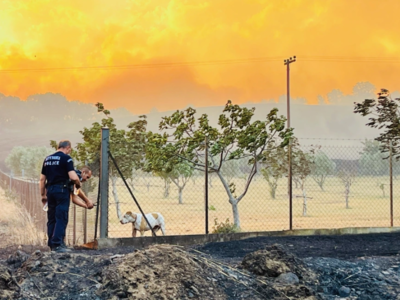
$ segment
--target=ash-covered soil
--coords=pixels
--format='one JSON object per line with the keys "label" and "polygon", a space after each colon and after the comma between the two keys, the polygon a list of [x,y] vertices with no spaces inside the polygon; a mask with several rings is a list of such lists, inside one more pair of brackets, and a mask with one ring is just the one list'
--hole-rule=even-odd
{"label": "ash-covered soil", "polygon": [[266,237],[221,243],[213,243],[191,247],[183,247],[167,245],[156,245],[143,250],[136,250],[132,248],[122,248],[99,250],[76,250],[70,254],[58,254],[49,252],[44,248],[29,246],[0,249],[0,299],[114,299],[263,299],[305,299],[309,300],[326,299],[359,299],[363,300],[382,299],[400,299],[400,258],[397,253],[400,249],[400,234],[377,234],[371,235],[293,237]]}
{"label": "ash-covered soil", "polygon": [[400,233],[385,234],[348,235],[336,236],[315,236],[303,237],[299,236],[283,237],[261,237],[223,243],[211,243],[193,248],[213,258],[233,266],[241,266],[243,257],[277,243],[286,252],[296,256],[308,270],[315,273],[319,284],[314,284],[310,281],[304,284],[313,288],[322,299],[358,299],[362,300],[395,299],[400,299]]}

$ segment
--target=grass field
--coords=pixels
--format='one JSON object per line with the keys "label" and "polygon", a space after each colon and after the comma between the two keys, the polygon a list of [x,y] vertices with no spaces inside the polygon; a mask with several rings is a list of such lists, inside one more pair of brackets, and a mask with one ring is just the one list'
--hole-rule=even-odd
{"label": "grass field", "polygon": [[[349,210],[345,204],[345,187],[337,177],[327,178],[323,192],[311,178],[307,179],[306,188],[307,198],[307,216],[302,216],[303,208],[303,199],[301,190],[293,187],[293,229],[306,228],[376,227],[385,227],[390,226],[389,176],[385,177],[357,177],[350,189]],[[163,198],[163,180],[153,177],[149,188],[138,179],[134,193],[145,213],[154,212],[162,213],[166,221],[167,235],[200,234],[205,232],[204,186],[200,177],[194,185],[191,180],[187,185],[183,193],[184,204],[178,204],[178,195],[177,190],[172,184],[169,198]],[[260,231],[287,230],[289,226],[289,203],[287,193],[287,180],[283,179],[279,182],[276,199],[270,197],[267,182],[261,177],[257,177],[251,186],[247,194],[239,204],[239,209],[242,231]],[[215,217],[219,222],[228,219],[232,222],[232,210],[225,191],[217,178],[213,178],[213,186],[209,188],[209,206],[213,206],[216,210],[209,210],[209,227],[211,233]],[[131,224],[121,225],[118,220],[110,185],[109,201],[110,205],[109,216],[109,237],[131,237]],[[122,212],[130,211],[139,212],[125,187],[120,180],[117,187]],[[394,226],[400,226],[400,180],[394,180]],[[244,185],[244,179],[234,179],[239,193]],[[379,185],[385,183],[385,198]]]}

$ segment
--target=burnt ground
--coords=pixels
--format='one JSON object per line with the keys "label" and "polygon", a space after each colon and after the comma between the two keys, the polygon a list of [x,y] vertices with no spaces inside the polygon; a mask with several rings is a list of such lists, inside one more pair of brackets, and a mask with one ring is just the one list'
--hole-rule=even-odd
{"label": "burnt ground", "polygon": [[[10,247],[0,250],[0,288],[7,292],[8,298],[0,293],[0,299],[180,299],[305,299],[309,300],[322,299],[359,299],[363,300],[384,299],[400,299],[400,233],[387,234],[293,237],[263,237],[220,243],[212,243],[192,247],[156,246],[138,252],[131,247],[99,250],[76,250],[70,255],[50,254],[45,247],[24,246],[18,250],[29,255],[17,254],[18,247]],[[296,277],[292,283],[292,279],[277,277],[281,272]],[[264,267],[266,261],[268,268]]]}
{"label": "burnt ground", "polygon": [[363,300],[382,299],[400,299],[400,233],[391,233],[389,234],[347,235],[337,236],[311,236],[305,237],[297,236],[275,237],[261,237],[223,243],[211,243],[193,248],[232,266],[240,266],[244,256],[274,244],[279,244],[288,252],[301,259],[306,266],[317,274],[320,283],[314,288],[323,299],[340,299],[340,295],[348,295],[340,293],[340,289],[345,290],[350,289],[350,294],[347,299],[359,299]]}
{"label": "burnt ground", "polygon": [[358,257],[373,256],[395,256],[400,254],[400,233],[390,233],[386,234],[374,234],[352,235],[330,236],[295,236],[273,237],[263,237],[251,238],[239,241],[233,241],[222,243],[212,243],[202,246],[197,246],[196,248],[215,257],[228,261],[236,261],[243,257],[247,254],[265,247],[265,245],[279,244],[298,257],[302,258],[311,257],[327,257],[343,259],[353,259]]}

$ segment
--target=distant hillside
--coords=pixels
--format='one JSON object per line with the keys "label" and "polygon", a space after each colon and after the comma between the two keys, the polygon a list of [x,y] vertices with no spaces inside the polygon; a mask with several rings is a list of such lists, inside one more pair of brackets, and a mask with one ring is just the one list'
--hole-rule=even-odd
{"label": "distant hillside", "polygon": [[[47,93],[40,95],[34,95],[23,101],[16,97],[8,97],[0,94],[0,167],[4,168],[4,159],[12,148],[19,145],[24,146],[49,146],[49,140],[70,139],[74,144],[81,141],[80,130],[101,119],[102,115],[97,113],[96,107],[92,104],[87,104],[76,101],[69,101],[60,94]],[[367,97],[373,97],[372,88],[364,86],[362,90],[352,95],[344,95],[337,91],[327,95],[326,101],[321,96],[321,105],[305,105],[301,99],[292,101],[291,110],[291,124],[295,129],[295,135],[301,138],[348,139],[374,138],[377,132],[365,126],[367,119],[353,113],[353,101],[361,101]],[[272,101],[266,101],[259,103],[248,103],[243,106],[256,108],[255,119],[263,119],[272,108],[277,107],[281,115],[286,115],[286,104],[283,96],[278,104]],[[137,120],[138,116],[134,115],[124,108],[120,108],[111,111],[111,115],[115,120],[118,126],[124,127],[132,121]],[[157,131],[161,117],[169,115],[174,111],[160,112],[154,109],[148,114],[149,130]],[[209,115],[211,121],[215,126],[223,107],[215,107],[202,107],[196,108],[198,116],[205,113]],[[335,104],[327,105],[323,103],[327,101]],[[331,141],[330,145],[338,142]]]}

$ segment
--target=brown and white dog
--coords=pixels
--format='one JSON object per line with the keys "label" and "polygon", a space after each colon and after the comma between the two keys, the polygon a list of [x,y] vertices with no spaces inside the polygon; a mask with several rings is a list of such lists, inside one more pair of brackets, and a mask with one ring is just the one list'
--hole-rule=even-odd
{"label": "brown and white dog", "polygon": [[[138,214],[127,211],[123,217],[120,221],[122,225],[123,224],[132,223],[132,236],[135,237],[138,230],[141,234],[142,237],[145,231],[151,230],[150,229],[145,219],[142,214]],[[161,229],[163,235],[165,235],[165,222],[163,216],[159,213],[150,213],[145,215],[150,224],[155,232]]]}

